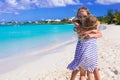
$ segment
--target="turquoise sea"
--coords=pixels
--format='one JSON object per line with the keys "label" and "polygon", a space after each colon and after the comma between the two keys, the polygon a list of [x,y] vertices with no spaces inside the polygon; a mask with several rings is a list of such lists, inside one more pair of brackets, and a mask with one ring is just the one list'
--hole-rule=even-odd
{"label": "turquoise sea", "polygon": [[57,44],[58,44],[64,41],[69,40],[73,37],[75,36],[75,34],[73,30],[74,25],[70,24],[42,24],[44,25],[40,24],[23,24],[25,25],[21,24],[23,25],[0,25],[0,59],[3,58],[19,54],[27,53],[32,51],[34,50],[38,50],[39,48],[39,50],[52,45]]}

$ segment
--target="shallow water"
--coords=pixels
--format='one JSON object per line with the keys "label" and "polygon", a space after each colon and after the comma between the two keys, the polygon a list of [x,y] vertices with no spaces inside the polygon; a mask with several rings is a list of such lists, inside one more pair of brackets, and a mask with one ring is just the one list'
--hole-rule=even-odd
{"label": "shallow water", "polygon": [[45,47],[52,45],[57,44],[66,40],[70,40],[71,38],[75,36],[75,34],[73,30],[74,25],[69,25],[65,24],[67,25],[60,24],[56,25],[48,24],[40,25],[42,24],[26,24],[22,25],[0,25],[0,58],[8,57],[14,55],[25,53],[27,53],[31,51],[39,49],[43,49]]}

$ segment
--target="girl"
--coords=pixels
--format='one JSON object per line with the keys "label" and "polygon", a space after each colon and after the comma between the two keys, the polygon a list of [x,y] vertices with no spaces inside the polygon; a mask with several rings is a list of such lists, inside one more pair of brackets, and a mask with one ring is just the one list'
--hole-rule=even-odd
{"label": "girl", "polygon": [[[95,78],[96,80],[100,80],[100,77],[98,69],[96,66],[97,66],[97,52],[96,47],[97,49],[96,44],[96,39],[97,38],[101,37],[101,32],[97,30],[89,30],[91,31],[81,32],[82,35],[83,33],[89,35],[89,39],[87,39],[83,42],[81,39],[82,36],[81,36],[78,31],[77,34],[79,35],[79,39],[77,44],[76,49],[74,60],[69,64],[67,68],[71,70],[73,70],[71,77],[71,80],[75,80],[75,78],[77,74],[79,71],[80,69],[80,80],[85,80],[85,76],[86,72],[85,70],[87,70],[88,79],[91,80],[92,80],[93,76],[92,78],[92,72],[94,72]],[[78,9],[77,15],[76,17],[81,21],[85,19],[89,14],[90,16],[90,14],[89,10],[85,7],[82,7]],[[74,23],[76,27],[80,26],[81,22],[80,24],[79,21],[73,20],[73,24]],[[93,32],[96,34],[91,34],[91,32]],[[98,23],[97,26],[99,26]],[[90,59],[90,64],[89,62]],[[95,37],[96,37],[95,39],[94,37]]]}
{"label": "girl", "polygon": [[[91,34],[93,37],[95,33],[96,35],[96,31],[99,31],[97,30],[98,28],[98,21],[96,17],[91,15],[90,15],[88,16],[81,22],[80,21],[81,25],[82,26],[78,26],[76,29],[76,32],[81,35],[82,35],[82,40],[86,39],[84,38],[89,38]],[[89,33],[88,34],[88,32],[89,32]]]}

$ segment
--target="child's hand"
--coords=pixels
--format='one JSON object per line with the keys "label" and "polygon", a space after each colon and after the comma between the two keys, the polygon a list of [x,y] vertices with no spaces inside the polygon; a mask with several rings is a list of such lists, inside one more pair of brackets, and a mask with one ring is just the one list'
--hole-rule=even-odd
{"label": "child's hand", "polygon": [[73,24],[77,27],[81,26],[80,25],[79,23],[74,21]]}
{"label": "child's hand", "polygon": [[95,34],[91,33],[93,34],[84,34],[84,38],[91,38],[95,37]]}
{"label": "child's hand", "polygon": [[91,33],[98,33],[100,31],[98,30],[91,30]]}
{"label": "child's hand", "polygon": [[96,32],[96,30],[88,34],[88,37],[91,38],[93,37],[98,38],[102,37],[102,33],[98,30]]}
{"label": "child's hand", "polygon": [[81,26],[80,25],[78,22],[79,21],[75,18],[72,20],[72,23],[77,27]]}
{"label": "child's hand", "polygon": [[97,30],[88,30],[90,31],[85,31],[84,34],[95,34],[99,31]]}
{"label": "child's hand", "polygon": [[96,36],[93,34],[88,34],[87,38],[92,38]]}
{"label": "child's hand", "polygon": [[86,31],[81,34],[87,35],[86,38],[90,38],[94,37],[98,38],[102,37],[102,33],[98,30],[89,30],[91,31]]}

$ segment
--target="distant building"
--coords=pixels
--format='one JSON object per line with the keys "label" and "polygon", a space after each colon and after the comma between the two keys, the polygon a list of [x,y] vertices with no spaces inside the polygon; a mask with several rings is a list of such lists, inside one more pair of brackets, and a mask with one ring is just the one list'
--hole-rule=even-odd
{"label": "distant building", "polygon": [[55,19],[54,21],[58,21],[58,22],[62,20],[58,19]]}
{"label": "distant building", "polygon": [[76,17],[72,17],[68,19],[70,20],[71,21]]}

